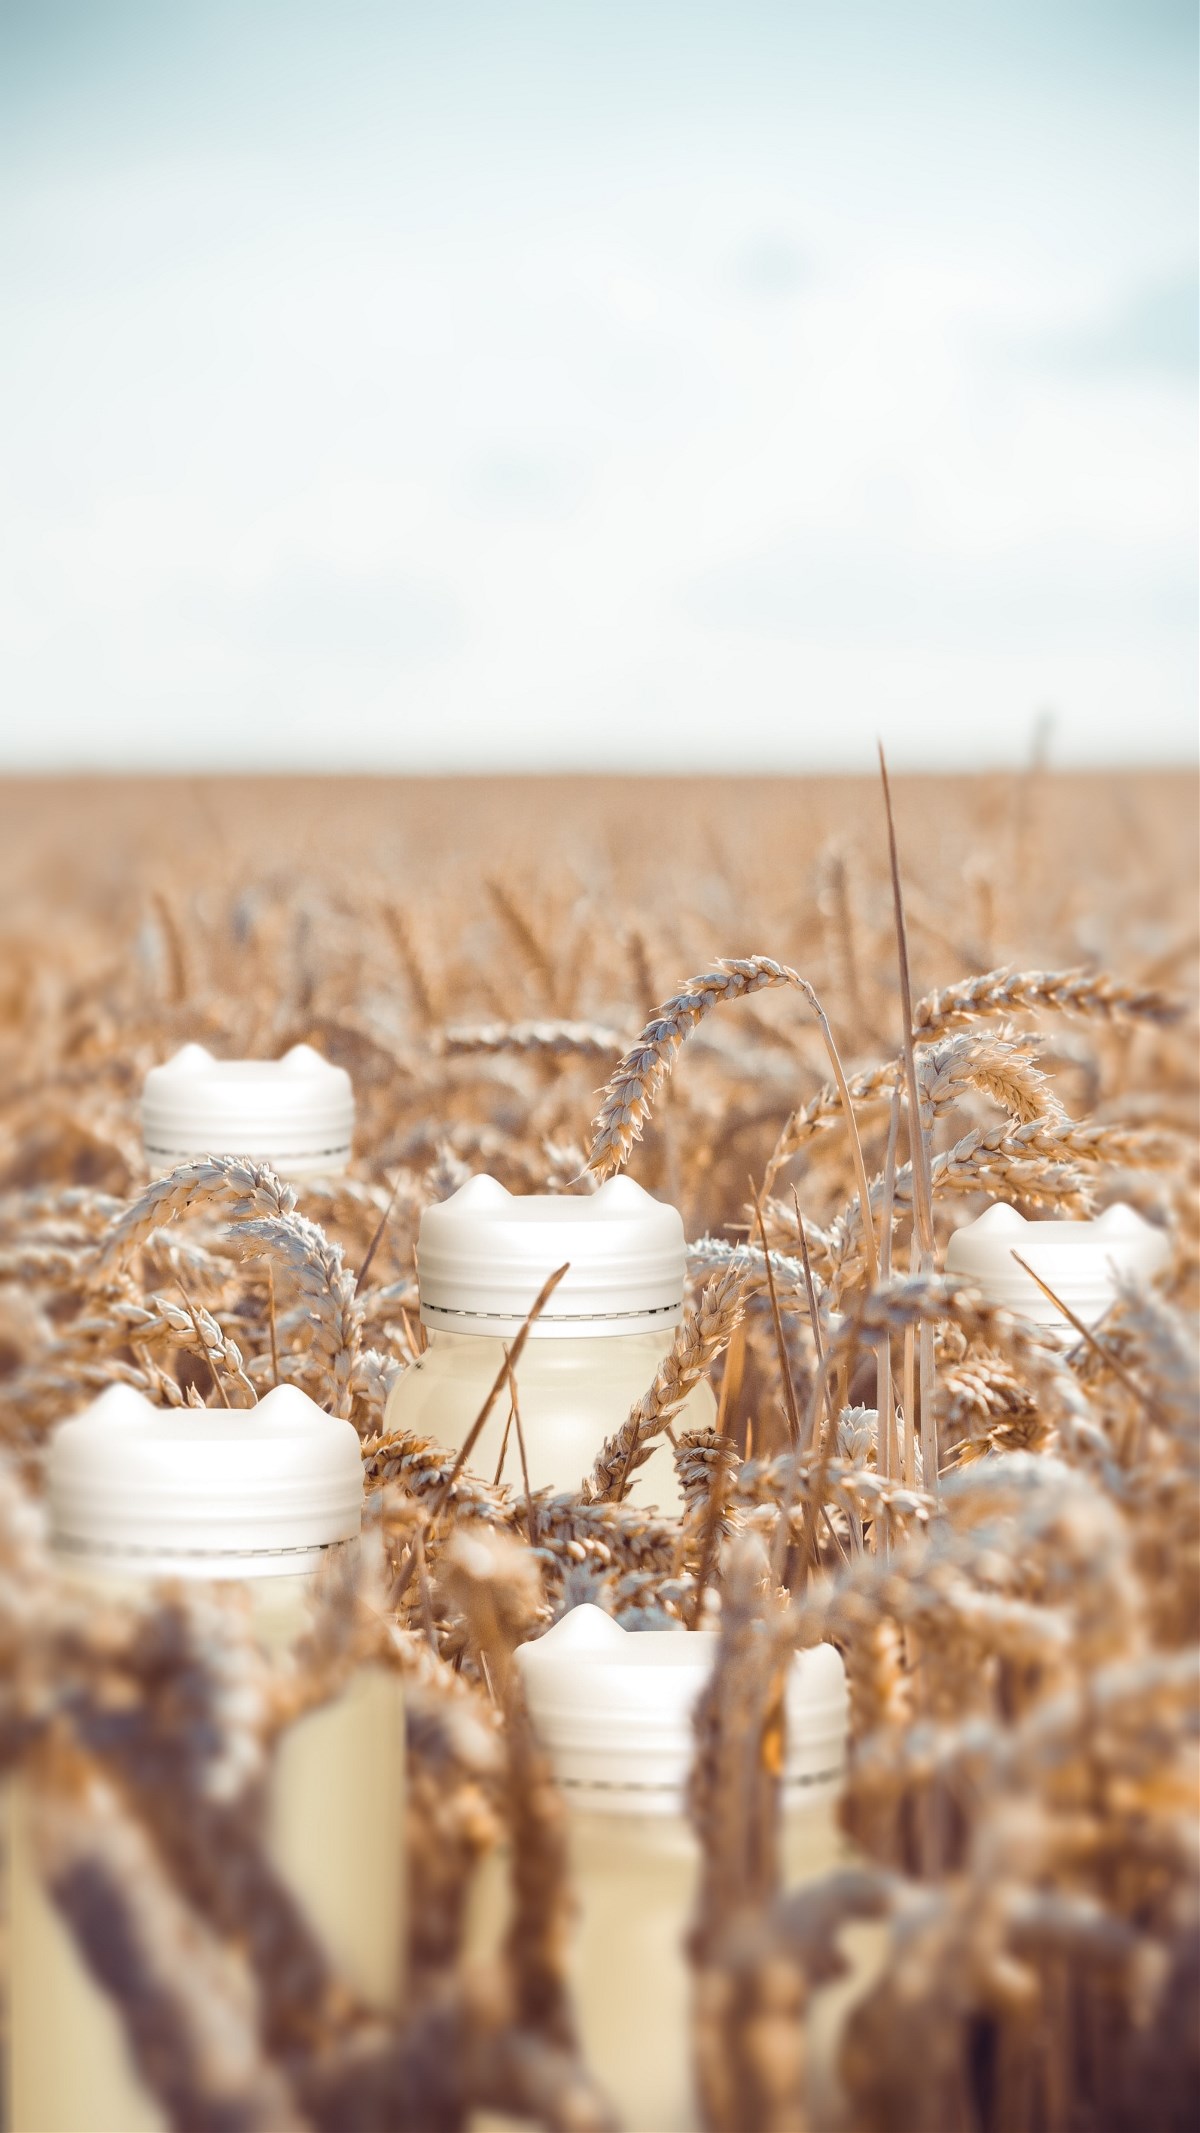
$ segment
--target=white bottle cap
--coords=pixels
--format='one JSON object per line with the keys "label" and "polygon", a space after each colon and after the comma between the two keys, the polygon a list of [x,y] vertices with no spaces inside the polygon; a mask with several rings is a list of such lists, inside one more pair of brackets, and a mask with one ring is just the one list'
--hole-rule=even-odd
{"label": "white bottle cap", "polygon": [[251,1409],[157,1409],[130,1386],[117,1384],[51,1434],[47,1468],[51,1545],[59,1554],[113,1573],[229,1579],[298,1574],[316,1567],[324,1550],[359,1533],[363,1487],[360,1442],[350,1422],[329,1416],[296,1386],[279,1385]]}
{"label": "white bottle cap", "polygon": [[142,1106],[143,1141],[148,1162],[157,1175],[207,1154],[242,1156],[268,1164],[284,1177],[330,1176],[342,1170],[350,1159],[354,1120],[354,1099],[350,1076],[303,1043],[292,1047],[279,1061],[217,1060],[200,1044],[188,1044],[165,1063],[146,1074]]}
{"label": "white bottle cap", "polygon": [[1013,1206],[995,1202],[978,1219],[956,1231],[948,1242],[944,1268],[979,1288],[987,1301],[1019,1313],[1039,1324],[1066,1330],[1068,1321],[1012,1256],[1015,1250],[1085,1325],[1094,1326],[1114,1301],[1118,1276],[1150,1277],[1170,1258],[1170,1240],[1126,1203],[1115,1203],[1094,1221],[1028,1221]]}
{"label": "white bottle cap", "polygon": [[[683,1811],[687,1779],[695,1753],[692,1716],[713,1664],[719,1639],[713,1631],[627,1631],[597,1607],[586,1603],[566,1613],[542,1638],[518,1647],[516,1655],[534,1729],[550,1758],[556,1779],[575,1806],[619,1814],[677,1814]],[[785,1757],[782,1783],[784,1811],[829,1802],[839,1790],[844,1772],[848,1718],[848,1695],[843,1660],[833,1646],[826,1644],[793,1654],[785,1692]]]}
{"label": "white bottle cap", "polygon": [[431,1328],[508,1337],[518,1331],[548,1276],[565,1263],[569,1267],[531,1331],[532,1337],[637,1333],[675,1325],[681,1320],[687,1249],[679,1211],[655,1199],[625,1175],[610,1179],[594,1195],[512,1195],[490,1175],[476,1175],[446,1200],[423,1210],[416,1252],[422,1321]]}

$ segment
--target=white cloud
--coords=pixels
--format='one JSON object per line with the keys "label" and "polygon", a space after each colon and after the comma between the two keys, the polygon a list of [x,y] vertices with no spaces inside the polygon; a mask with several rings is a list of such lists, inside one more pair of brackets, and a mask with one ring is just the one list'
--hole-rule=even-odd
{"label": "white cloud", "polygon": [[690,105],[613,88],[571,128],[548,101],[523,113],[518,67],[467,70],[451,47],[419,55],[431,93],[406,126],[333,111],[323,132],[292,93],[228,136],[186,123],[171,143],[149,98],[122,154],[79,137],[75,163],[9,144],[0,389],[21,418],[9,428],[0,552],[0,687],[16,711],[2,744],[9,762],[345,763],[409,767],[668,763],[864,762],[880,729],[901,760],[1019,756],[1038,705],[1056,704],[1061,756],[1182,755],[1193,746],[1194,414],[1149,292],[1176,287],[1192,224],[1175,190],[1188,148],[1153,83],[1068,85],[979,73],[972,90],[915,71],[902,86],[860,75],[853,47],[816,53],[814,79],[748,43],[740,84],[690,75]]}

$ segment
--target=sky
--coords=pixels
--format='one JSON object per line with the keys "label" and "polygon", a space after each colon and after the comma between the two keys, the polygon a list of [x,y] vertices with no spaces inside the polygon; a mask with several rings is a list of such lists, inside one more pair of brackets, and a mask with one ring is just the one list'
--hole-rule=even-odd
{"label": "sky", "polygon": [[877,736],[898,768],[1023,762],[1039,732],[1056,763],[1185,762],[1196,755],[1196,22],[1191,3],[1095,0],[888,0],[635,0],[389,0],[0,0],[0,768],[744,771],[872,768]]}

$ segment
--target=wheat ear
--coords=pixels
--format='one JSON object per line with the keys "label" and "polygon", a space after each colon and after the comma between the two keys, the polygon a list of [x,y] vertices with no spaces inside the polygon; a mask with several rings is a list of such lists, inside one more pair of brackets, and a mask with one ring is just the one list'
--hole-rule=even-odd
{"label": "wheat ear", "polygon": [[[972,1026],[921,1047],[916,1056],[924,1112],[953,1102],[970,1086],[986,1094],[1022,1123],[1037,1117],[1062,1116],[1062,1106],[1048,1078],[1037,1065],[1033,1041],[1005,1032],[991,1033]],[[764,1177],[764,1196],[768,1195],[781,1168],[805,1147],[812,1138],[831,1129],[845,1113],[837,1085],[831,1082],[787,1120],[768,1161]],[[903,1056],[850,1077],[846,1086],[857,1108],[885,1104],[903,1073]]]}
{"label": "wheat ear", "polygon": [[714,969],[691,980],[650,1019],[634,1046],[624,1056],[606,1087],[595,1119],[587,1168],[602,1180],[622,1167],[642,1133],[654,1098],[671,1069],[679,1049],[711,1009],[722,1002],[746,996],[761,989],[787,986],[801,991],[818,1021],[846,1116],[862,1209],[865,1248],[873,1280],[876,1262],[865,1167],[846,1078],[827,1017],[813,986],[795,970],[762,955],[737,959],[719,959]]}
{"label": "wheat ear", "polygon": [[671,1416],[679,1411],[728,1341],[742,1317],[745,1305],[743,1271],[735,1262],[718,1272],[706,1285],[695,1313],[687,1312],[671,1350],[657,1372],[653,1384],[601,1450],[584,1491],[585,1500],[620,1501],[631,1476],[650,1455],[652,1443]]}
{"label": "wheat ear", "polygon": [[528,1020],[517,1022],[446,1028],[441,1047],[447,1056],[506,1053],[516,1053],[562,1060],[573,1058],[608,1058],[620,1053],[627,1039],[619,1032],[597,1022]]}
{"label": "wheat ear", "polygon": [[[1161,1028],[1176,1025],[1187,1012],[1183,1000],[1156,988],[1127,985],[1106,973],[1066,972],[1015,972],[1000,968],[925,995],[913,1008],[913,1036],[928,1043],[974,1027],[979,1021],[994,1016],[1025,1016],[1038,1012],[1057,1012],[1126,1026],[1143,1020]],[[829,1084],[788,1120],[769,1159],[764,1178],[764,1195],[769,1192],[780,1167],[803,1148],[811,1137],[834,1123],[842,1106],[836,1084]],[[857,1106],[883,1102],[904,1066],[899,1057],[852,1076],[847,1086]]]}
{"label": "wheat ear", "polygon": [[1105,973],[1073,970],[1063,972],[1015,971],[999,968],[928,994],[913,1007],[913,1036],[924,1038],[943,1035],[983,1017],[1053,1011],[1121,1023],[1144,1021],[1163,1027],[1177,1024],[1186,1012],[1182,1000],[1159,989],[1125,984]]}
{"label": "wheat ear", "polygon": [[325,1380],[322,1390],[333,1414],[348,1418],[352,1404],[351,1382],[362,1338],[362,1305],[356,1296],[355,1277],[344,1269],[341,1247],[331,1242],[316,1224],[296,1213],[246,1220],[236,1234],[245,1251],[259,1250],[287,1276],[298,1293],[312,1328],[312,1354]]}
{"label": "wheat ear", "polygon": [[117,1216],[100,1238],[92,1277],[106,1276],[145,1242],[155,1229],[209,1201],[221,1203],[220,1211],[239,1220],[252,1215],[281,1218],[291,1215],[296,1205],[296,1194],[266,1166],[240,1157],[210,1156],[179,1167],[161,1179],[155,1180]]}

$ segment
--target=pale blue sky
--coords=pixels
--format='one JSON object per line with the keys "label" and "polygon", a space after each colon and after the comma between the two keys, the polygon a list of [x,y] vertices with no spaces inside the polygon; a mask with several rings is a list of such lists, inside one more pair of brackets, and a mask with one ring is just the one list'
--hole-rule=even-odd
{"label": "pale blue sky", "polygon": [[1006,4],[519,4],[0,0],[0,692],[6,705],[0,762],[23,766],[501,768],[870,767],[877,732],[898,765],[1019,759],[1044,707],[1058,761],[1179,760],[1195,752],[1196,39],[1191,5]]}

